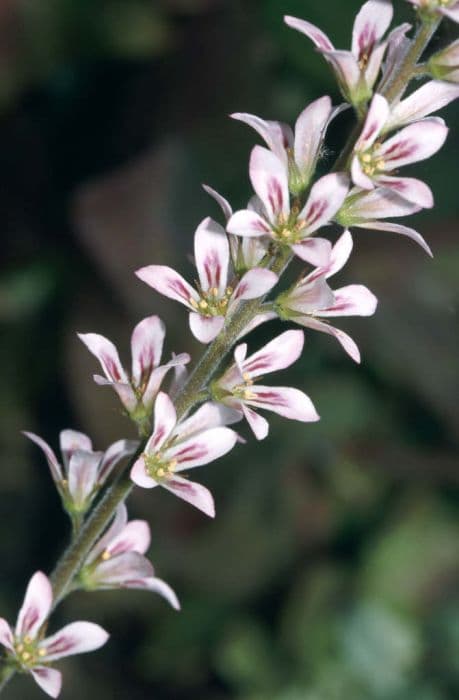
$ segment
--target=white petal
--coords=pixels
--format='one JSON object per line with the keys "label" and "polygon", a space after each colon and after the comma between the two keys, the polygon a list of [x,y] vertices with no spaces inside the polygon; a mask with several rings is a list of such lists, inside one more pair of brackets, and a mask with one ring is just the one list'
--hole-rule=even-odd
{"label": "white petal", "polygon": [[34,639],[40,628],[47,618],[51,608],[53,597],[51,583],[45,574],[39,571],[32,576],[27,588],[23,604],[19,612],[18,618],[15,630],[16,637],[21,637],[29,636]]}
{"label": "white petal", "polygon": [[351,175],[353,183],[357,186],[365,190],[370,190],[374,189],[375,185],[373,181],[369,176],[364,173],[360,160],[360,158],[356,155],[352,158],[351,167]]}
{"label": "white petal", "polygon": [[132,551],[143,554],[148,550],[151,541],[150,528],[147,522],[142,520],[132,520],[126,524],[124,528],[112,539],[106,549],[113,557],[117,556],[123,553]]}
{"label": "white petal", "polygon": [[429,158],[438,151],[446,140],[448,130],[443,120],[433,117],[412,124],[406,127],[382,144],[374,154],[383,159],[385,164],[384,170],[388,171]]}
{"label": "white petal", "polygon": [[6,620],[0,617],[0,643],[9,650],[13,652],[14,646],[14,641],[12,629]]}
{"label": "white petal", "polygon": [[176,594],[170,586],[160,578],[154,577],[143,579],[142,585],[138,587],[143,588],[160,595],[176,610],[180,610],[180,604]]}
{"label": "white petal", "polygon": [[253,378],[275,371],[287,368],[292,364],[300,357],[304,343],[304,335],[301,331],[293,330],[289,330],[276,337],[257,352],[252,355],[243,362],[242,367],[244,372],[248,372]]}
{"label": "white petal", "polygon": [[78,333],[77,335],[87,347],[92,354],[97,358],[107,379],[114,382],[120,382],[127,383],[128,379],[120,361],[117,349],[111,341],[101,335],[93,333],[82,334]]}
{"label": "white petal", "polygon": [[240,420],[241,418],[239,413],[218,403],[212,402],[206,402],[201,406],[188,418],[179,424],[174,432],[178,440],[182,441],[196,434],[211,428],[232,424]]}
{"label": "white petal", "polygon": [[212,288],[216,288],[220,296],[224,294],[227,285],[227,281],[229,261],[229,245],[225,231],[219,224],[208,217],[202,221],[195,232],[194,245],[195,261],[199,276],[200,284],[203,291],[207,291]]}
{"label": "white petal", "polygon": [[271,152],[263,147],[257,146],[252,150],[249,169],[251,182],[256,193],[262,201],[265,208],[271,221],[276,222],[280,214],[287,218],[290,210],[288,182],[286,166]]}
{"label": "white petal", "polygon": [[129,412],[134,410],[138,404],[137,398],[130,383],[126,382],[114,382],[98,375],[93,375],[94,382],[101,386],[109,386],[115,390],[119,397],[122,403]]}
{"label": "white petal", "polygon": [[237,440],[237,434],[231,429],[224,427],[214,427],[191,437],[169,448],[166,453],[167,458],[177,460],[177,470],[180,471],[204,465],[209,463],[223,456],[233,448]]}
{"label": "white petal", "polygon": [[269,410],[289,419],[293,419],[303,422],[314,422],[320,419],[311,400],[305,393],[295,388],[287,387],[273,387],[257,385],[251,388],[256,398],[251,399],[245,403],[250,405]]}
{"label": "white petal", "polygon": [[88,564],[94,561],[106,548],[111,541],[116,538],[119,532],[121,532],[127,523],[128,519],[127,509],[124,503],[122,503],[116,508],[115,516],[111,524],[104,534],[96,543],[87,557],[85,564]]}
{"label": "white petal", "polygon": [[154,569],[150,561],[143,556],[139,552],[129,551],[109,559],[99,562],[94,570],[89,573],[89,582],[91,586],[98,589],[125,588],[134,588],[137,582],[154,575]]}
{"label": "white petal", "polygon": [[333,112],[331,100],[327,95],[314,101],[304,109],[297,120],[295,127],[294,156],[295,162],[299,169],[303,177],[304,182],[307,183],[314,172],[316,164],[322,145],[326,130]]}
{"label": "white petal", "polygon": [[353,248],[353,241],[350,232],[346,230],[343,233],[332,248],[330,263],[327,267],[326,274],[326,278],[328,278],[343,268],[349,258]]}
{"label": "white petal", "polygon": [[253,268],[245,273],[239,282],[235,289],[230,303],[239,300],[248,300],[262,297],[266,294],[277,284],[278,276],[273,272],[264,268]]}
{"label": "white petal", "polygon": [[142,320],[134,329],[131,339],[132,365],[132,380],[137,387],[144,382],[150,375],[154,368],[160,363],[165,335],[165,325],[158,316],[152,316]]}
{"label": "white petal", "polygon": [[142,455],[134,464],[130,472],[130,477],[133,482],[138,486],[142,488],[152,489],[159,484],[147,474],[146,469],[145,463]]}
{"label": "white petal", "polygon": [[90,622],[78,621],[68,625],[52,636],[45,639],[40,643],[39,647],[45,648],[47,653],[42,659],[50,661],[72,655],[89,652],[98,649],[105,644],[109,637],[108,633],[104,629],[98,625]]}
{"label": "white petal", "polygon": [[43,666],[36,666],[30,670],[31,675],[39,687],[52,698],[57,698],[61,692],[62,684],[62,674],[58,670]]}
{"label": "white petal", "polygon": [[397,217],[410,215],[420,210],[419,206],[409,202],[396,193],[395,191],[384,188],[379,188],[356,195],[351,192],[350,197],[350,201],[345,203],[343,209],[348,217],[356,220],[354,225],[363,224],[368,221],[374,219]]}
{"label": "white petal", "polygon": [[373,89],[375,83],[378,77],[387,47],[387,42],[382,42],[375,47],[370,56],[368,63],[364,72],[365,81],[366,85],[369,90]]}
{"label": "white petal", "polygon": [[241,403],[241,407],[244,415],[257,440],[261,440],[265,439],[269,432],[269,425],[268,421],[243,403]]}
{"label": "white petal", "polygon": [[75,507],[82,510],[86,509],[88,500],[98,483],[98,475],[99,467],[102,457],[102,453],[90,453],[81,451],[77,451],[72,456],[70,460],[68,474],[68,489]]}
{"label": "white petal", "polygon": [[358,87],[361,77],[361,72],[357,60],[351,52],[339,50],[333,50],[331,51],[325,51],[323,55],[332,66],[338,78],[342,91],[349,100],[354,90]]}
{"label": "white petal", "polygon": [[419,120],[426,116],[443,108],[459,96],[459,85],[456,85],[441,81],[430,81],[411,94],[411,95],[392,107],[390,116],[386,126],[387,131],[391,130],[414,121]]}
{"label": "white petal", "polygon": [[219,205],[223,213],[226,220],[228,221],[231,216],[233,212],[230,204],[226,198],[225,198],[215,190],[209,186],[204,184],[203,188]]}
{"label": "white petal", "polygon": [[390,114],[390,108],[386,99],[381,95],[375,94],[371,102],[362,131],[355,145],[355,151],[365,151],[372,146],[380,134]]}
{"label": "white petal", "polygon": [[80,432],[68,429],[60,432],[59,442],[65,468],[67,471],[70,458],[73,452],[77,450],[81,450],[89,452],[92,451],[92,441],[88,436]]}
{"label": "white petal", "polygon": [[360,353],[356,344],[350,336],[343,331],[334,327],[327,323],[316,318],[313,318],[309,316],[295,318],[295,322],[306,327],[331,335],[337,339],[346,352],[356,363],[360,363]]}
{"label": "white petal", "polygon": [[414,178],[396,177],[383,175],[376,178],[378,185],[391,189],[408,201],[417,205],[423,208],[432,208],[434,204],[433,194],[430,188],[426,183]]}
{"label": "white petal", "polygon": [[177,420],[176,410],[169,396],[165,392],[160,392],[156,398],[154,410],[154,430],[146,445],[145,450],[146,453],[153,453],[159,450],[164,443],[169,437],[175,427]]}
{"label": "white petal", "polygon": [[284,305],[287,308],[300,313],[311,313],[330,306],[334,303],[335,297],[324,276],[316,277],[314,281],[308,283],[307,278],[296,287],[286,299]]}
{"label": "white petal", "polygon": [[215,517],[215,507],[213,497],[209,490],[202,485],[176,475],[161,485],[176,496],[196,507],[210,517]]}
{"label": "white petal", "polygon": [[295,254],[303,260],[317,267],[326,267],[330,262],[332,247],[331,243],[326,239],[318,237],[314,238],[307,238],[297,244],[291,246]]}
{"label": "white petal", "polygon": [[244,237],[255,237],[267,235],[271,234],[271,227],[266,220],[262,218],[259,214],[251,210],[241,210],[234,213],[228,222],[227,226],[227,230],[229,233]]}
{"label": "white petal", "polygon": [[42,438],[31,432],[23,431],[23,434],[40,447],[44,453],[46,458],[53,478],[55,482],[61,482],[63,479],[62,468],[58,461],[54,452],[51,448]]}
{"label": "white petal", "polygon": [[432,251],[427,243],[419,233],[413,229],[396,223],[376,221],[371,221],[364,224],[358,224],[359,227],[376,230],[394,232],[406,236],[417,242],[429,256],[433,257]]}
{"label": "white petal", "polygon": [[323,307],[317,314],[324,317],[331,316],[370,316],[375,313],[377,305],[377,299],[369,289],[362,285],[350,285],[334,291],[334,303],[327,308]]}
{"label": "white petal", "polygon": [[406,33],[412,28],[412,25],[408,23],[404,23],[394,28],[389,34],[387,42],[387,49],[384,68],[384,78],[388,75],[399,61],[401,57],[409,47],[410,40],[406,37]]}
{"label": "white petal", "polygon": [[440,9],[441,14],[458,23],[459,23],[459,3],[456,3],[453,7],[449,8],[444,7]]}
{"label": "white petal", "polygon": [[137,270],[135,274],[144,282],[161,294],[183,304],[189,308],[193,309],[189,299],[193,299],[199,302],[199,296],[195,289],[179,274],[171,268],[167,266],[155,265],[150,265]]}
{"label": "white petal", "polygon": [[139,445],[139,441],[127,440],[119,440],[114,443],[107,449],[102,458],[99,468],[98,479],[99,483],[103,483],[108,477],[114,468],[122,459],[135,453]]}
{"label": "white petal", "polygon": [[326,35],[318,28],[314,25],[306,21],[290,16],[285,16],[284,19],[285,23],[290,27],[308,36],[319,50],[333,50],[334,46]]}
{"label": "white petal", "polygon": [[311,233],[329,223],[336,213],[341,207],[348,193],[349,187],[349,181],[347,176],[343,173],[332,173],[319,179],[313,186],[305,206],[299,215],[299,219],[305,221],[305,233]]}
{"label": "white petal", "polygon": [[354,23],[352,41],[352,51],[355,57],[359,60],[363,55],[369,56],[372,52],[376,43],[383,37],[389,27],[392,20],[393,10],[390,0],[370,0],[362,6],[355,19]]}
{"label": "white petal", "polygon": [[184,370],[184,365],[188,364],[191,360],[189,353],[182,353],[178,355],[173,354],[173,358],[169,362],[154,369],[147,384],[142,396],[142,403],[148,412],[156,396],[166,375],[173,367],[176,374],[180,367]]}
{"label": "white petal", "polygon": [[287,165],[287,149],[293,145],[293,134],[291,129],[288,125],[275,121],[267,121],[255,115],[244,113],[234,113],[229,115],[234,119],[244,122],[253,128],[263,139],[273,153],[277,156]]}
{"label": "white petal", "polygon": [[198,313],[193,312],[189,314],[189,323],[192,334],[203,344],[208,344],[214,340],[223,328],[225,320],[224,316],[203,316]]}

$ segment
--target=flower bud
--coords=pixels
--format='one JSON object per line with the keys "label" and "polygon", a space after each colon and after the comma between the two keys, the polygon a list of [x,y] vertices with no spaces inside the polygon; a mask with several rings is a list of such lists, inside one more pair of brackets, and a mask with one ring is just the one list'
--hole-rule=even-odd
{"label": "flower bud", "polygon": [[459,83],[459,38],[443,50],[436,53],[429,59],[428,64],[429,70],[433,77],[437,79],[455,83]]}

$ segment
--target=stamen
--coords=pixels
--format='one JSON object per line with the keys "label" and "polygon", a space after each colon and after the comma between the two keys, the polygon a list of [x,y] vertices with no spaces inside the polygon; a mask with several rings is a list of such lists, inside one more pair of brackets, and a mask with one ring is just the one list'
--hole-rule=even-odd
{"label": "stamen", "polygon": [[214,287],[210,289],[210,294],[215,297],[219,296],[218,295],[218,289],[215,287]]}
{"label": "stamen", "polygon": [[256,399],[256,394],[248,389],[245,389],[243,392],[243,398],[246,400],[251,400]]}
{"label": "stamen", "polygon": [[111,553],[107,550],[105,550],[102,555],[101,557],[103,561],[107,561],[108,560],[111,558]]}
{"label": "stamen", "polygon": [[199,303],[199,307],[202,309],[207,309],[209,305],[207,301],[205,299],[201,299]]}
{"label": "stamen", "polygon": [[189,297],[189,302],[193,308],[198,309],[199,307],[198,303],[193,297]]}
{"label": "stamen", "polygon": [[47,651],[46,647],[43,647],[38,650],[38,654],[41,658],[42,657],[46,656],[47,652]]}
{"label": "stamen", "polygon": [[244,380],[247,385],[251,385],[253,384],[253,380],[252,380],[250,375],[248,372],[244,372],[242,375],[242,376]]}

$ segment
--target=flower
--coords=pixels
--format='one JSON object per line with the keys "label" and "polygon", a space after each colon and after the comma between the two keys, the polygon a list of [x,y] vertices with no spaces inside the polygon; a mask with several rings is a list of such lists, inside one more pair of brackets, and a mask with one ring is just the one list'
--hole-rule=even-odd
{"label": "flower", "polygon": [[181,609],[176,595],[167,583],[154,576],[154,569],[150,562],[144,555],[149,547],[151,537],[148,522],[141,520],[133,520],[129,522],[125,504],[119,504],[113,522],[91,551],[86,560],[80,572],[79,577],[82,588],[89,590],[96,590],[120,588],[141,589],[152,591],[161,595],[176,609]]}
{"label": "flower", "polygon": [[390,113],[384,126],[384,133],[385,133],[410,123],[418,121],[448,105],[448,104],[459,96],[459,86],[450,83],[434,80],[426,83],[412,93],[406,98],[392,105]]}
{"label": "flower", "polygon": [[390,0],[369,0],[362,7],[356,17],[353,28],[352,51],[336,50],[329,38],[319,29],[309,22],[290,16],[284,18],[287,25],[309,37],[313,42],[318,50],[331,65],[337,76],[340,87],[346,100],[357,106],[371,97],[373,87],[378,76],[385,51],[388,43],[382,40],[392,20],[393,10]]}
{"label": "flower", "polygon": [[235,113],[229,116],[246,123],[257,131],[264,140],[270,149],[284,164],[289,174],[289,188],[293,195],[300,195],[308,185],[314,173],[328,125],[335,116],[342,110],[345,105],[334,109],[329,96],[325,96],[313,102],[303,110],[296,122],[294,131],[287,125],[274,121],[266,121],[254,115],[245,113]]}
{"label": "flower", "polygon": [[138,445],[137,441],[119,440],[112,444],[105,452],[93,452],[91,439],[84,434],[73,430],[67,429],[60,432],[60,447],[62,455],[62,466],[59,462],[53,450],[43,439],[31,432],[24,431],[24,434],[41,448],[45,455],[54,481],[63,501],[65,507],[70,514],[85,513],[118,462],[124,458],[134,453]]}
{"label": "flower", "polygon": [[428,255],[432,256],[431,249],[421,235],[413,229],[397,223],[382,221],[380,219],[410,215],[419,211],[421,207],[404,199],[393,190],[378,188],[368,191],[356,187],[351,192],[336,216],[335,220],[346,229],[353,227],[376,230],[394,232],[409,237],[421,246]]}
{"label": "flower", "polygon": [[356,362],[360,362],[360,352],[354,341],[344,332],[332,326],[325,320],[320,319],[337,316],[369,316],[374,314],[377,304],[377,298],[363,285],[351,285],[335,290],[331,289],[326,280],[343,268],[349,257],[353,246],[352,236],[346,230],[334,245],[329,265],[321,268],[314,270],[295,284],[290,290],[281,294],[276,300],[275,305],[280,317],[286,320],[291,320],[303,326],[327,333],[335,337],[341,344],[344,349]]}
{"label": "flower", "polygon": [[298,359],[303,349],[304,335],[302,331],[291,330],[283,333],[252,355],[247,358],[247,344],[241,344],[236,347],[234,353],[235,363],[214,383],[212,390],[214,397],[226,405],[241,412],[247,420],[256,438],[260,440],[267,436],[269,429],[269,423],[254,411],[251,407],[269,410],[287,418],[305,422],[313,422],[320,419],[309,397],[299,389],[287,387],[271,387],[254,384],[254,380],[262,375],[288,367]]}
{"label": "flower", "polygon": [[109,636],[103,628],[91,622],[80,621],[69,624],[50,637],[43,638],[43,627],[51,610],[53,597],[50,581],[43,572],[36,572],[29,582],[22,607],[21,606],[14,631],[5,619],[0,618],[0,643],[6,648],[10,660],[21,672],[30,673],[41,689],[54,699],[59,696],[62,683],[62,676],[60,672],[50,667],[49,663],[66,656],[89,652],[97,649],[105,644]]}
{"label": "flower", "polygon": [[343,173],[332,173],[321,178],[312,186],[307,202],[301,210],[296,206],[290,207],[288,177],[283,163],[276,155],[264,147],[256,146],[252,151],[250,162],[250,176],[253,187],[260,200],[259,212],[252,209],[237,211],[230,219],[227,226],[228,233],[244,236],[270,236],[278,245],[290,247],[300,258],[315,265],[324,265],[328,263],[331,250],[331,243],[323,238],[311,238],[312,234],[330,222],[343,203],[348,192],[348,177]]}
{"label": "flower", "polygon": [[422,207],[432,207],[434,203],[431,190],[425,183],[417,179],[395,176],[391,173],[400,167],[429,158],[440,149],[446,138],[448,130],[443,120],[437,117],[426,118],[409,125],[387,140],[382,140],[382,134],[390,113],[389,102],[381,95],[375,94],[372,101],[360,136],[355,145],[351,168],[353,183],[366,190],[374,189],[378,185],[393,190],[405,199]]}
{"label": "flower", "polygon": [[266,294],[277,282],[277,275],[269,270],[259,267],[248,270],[236,284],[228,287],[228,275],[230,254],[228,239],[223,228],[210,218],[205,218],[197,228],[194,239],[195,260],[199,278],[198,289],[193,288],[182,276],[168,266],[152,265],[141,268],[135,273],[139,278],[161,294],[182,303],[190,310],[189,321],[192,333],[201,343],[209,343],[217,336],[224,326],[226,315],[232,313],[241,300],[256,299]]}
{"label": "flower", "polygon": [[235,432],[223,425],[239,420],[239,415],[213,403],[205,403],[191,416],[178,424],[175,409],[168,395],[161,391],[157,397],[154,410],[154,430],[146,445],[143,453],[137,460],[131,470],[131,478],[138,486],[150,489],[159,485],[191,504],[211,517],[215,515],[214,503],[211,493],[203,486],[177,475],[178,472],[207,464],[224,455],[232,449],[238,438]]}
{"label": "flower", "polygon": [[406,0],[417,7],[420,12],[429,15],[439,14],[447,17],[459,23],[459,0]]}
{"label": "flower", "polygon": [[94,375],[94,380],[100,385],[108,385],[114,388],[131,418],[140,422],[150,417],[153,404],[162,382],[167,372],[174,367],[187,364],[190,360],[190,356],[186,353],[175,355],[166,365],[160,365],[165,335],[165,329],[164,324],[158,316],[152,316],[144,319],[136,325],[131,337],[132,368],[130,380],[120,361],[117,349],[110,340],[101,335],[93,333],[78,334],[78,336],[100,363],[105,376]]}
{"label": "flower", "polygon": [[454,83],[459,83],[459,39],[458,39],[444,49],[432,55],[428,62],[428,66],[431,73],[436,79],[447,81]]}

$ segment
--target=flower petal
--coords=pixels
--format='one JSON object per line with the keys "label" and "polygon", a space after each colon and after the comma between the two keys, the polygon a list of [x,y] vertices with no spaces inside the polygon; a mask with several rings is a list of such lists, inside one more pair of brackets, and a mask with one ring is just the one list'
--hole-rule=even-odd
{"label": "flower petal", "polygon": [[155,315],[144,319],[136,325],[132,334],[131,341],[132,363],[132,379],[135,385],[138,386],[147,380],[154,368],[160,363],[165,335],[165,325],[159,317]]}
{"label": "flower petal", "polygon": [[317,267],[325,267],[329,265],[332,248],[331,242],[323,238],[318,237],[314,238],[307,238],[297,244],[291,246],[295,254],[303,260]]}
{"label": "flower petal", "polygon": [[88,436],[80,432],[68,429],[60,432],[59,441],[65,469],[68,469],[69,460],[74,451],[81,450],[89,452],[92,451],[92,441]]}
{"label": "flower petal", "polygon": [[117,349],[113,343],[102,335],[91,333],[84,334],[78,333],[78,336],[90,351],[98,360],[107,379],[113,382],[120,382],[127,383],[128,379],[124,370],[121,364]]}
{"label": "flower petal", "polygon": [[142,396],[142,403],[147,410],[149,411],[154,400],[168,371],[173,368],[176,373],[177,369],[189,363],[191,359],[189,353],[182,353],[178,355],[173,355],[172,359],[167,363],[156,368],[151,374]]}
{"label": "flower petal", "polygon": [[387,47],[387,42],[382,42],[378,45],[376,45],[370,56],[366,67],[364,73],[366,86],[369,90],[373,89],[375,83],[378,77]]}
{"label": "flower petal", "polygon": [[145,578],[139,586],[134,587],[139,588],[146,589],[152,592],[157,593],[163,597],[175,610],[180,610],[180,604],[176,594],[170,586],[166,582],[159,578],[155,577],[151,577],[149,578]]}
{"label": "flower petal", "polygon": [[362,6],[355,19],[354,23],[352,39],[352,52],[358,61],[365,56],[370,56],[374,49],[375,45],[385,34],[391,23],[393,15],[392,3],[388,0],[370,0]]}
{"label": "flower petal", "polygon": [[124,406],[128,412],[132,411],[136,408],[138,401],[131,385],[127,382],[114,382],[99,375],[93,375],[93,378],[96,384],[100,386],[109,386],[115,390]]}
{"label": "flower petal", "polygon": [[349,356],[357,363],[361,362],[360,352],[356,344],[350,336],[343,331],[332,326],[326,322],[309,316],[295,318],[295,322],[303,326],[331,335],[336,338]]}
{"label": "flower petal", "polygon": [[229,201],[220,194],[215,190],[206,184],[202,184],[203,188],[217,203],[220,207],[223,213],[226,220],[228,221],[232,215],[233,211]]}
{"label": "flower petal", "polygon": [[370,190],[374,189],[375,185],[373,180],[367,175],[365,173],[363,169],[358,155],[354,155],[352,159],[351,166],[351,172],[352,182],[357,186],[365,190]]}
{"label": "flower petal", "polygon": [[379,94],[375,94],[371,102],[362,131],[355,145],[354,151],[365,151],[372,146],[380,134],[390,114],[390,108],[386,98]]}
{"label": "flower petal", "polygon": [[295,162],[301,173],[304,183],[307,184],[314,172],[315,168],[327,127],[333,113],[332,105],[330,97],[325,96],[314,101],[306,107],[297,119],[295,127],[294,156]]}
{"label": "flower petal", "polygon": [[287,170],[281,160],[270,151],[260,146],[257,146],[252,150],[249,169],[251,182],[256,193],[262,201],[265,208],[271,221],[275,223],[281,214],[286,218],[290,212]]}
{"label": "flower petal", "polygon": [[300,357],[304,343],[304,335],[302,331],[290,330],[281,334],[271,341],[258,351],[242,362],[242,368],[244,372],[248,372],[252,378],[258,377],[271,372],[287,368],[292,364]]}
{"label": "flower petal", "polygon": [[215,402],[206,402],[196,410],[193,414],[178,425],[174,433],[180,441],[212,428],[231,424],[238,422],[241,418],[240,413]]}
{"label": "flower petal", "polygon": [[267,121],[255,115],[244,113],[233,113],[229,117],[245,123],[252,127],[263,139],[273,153],[283,162],[287,165],[287,149],[291,147],[293,143],[293,134],[291,128],[286,124],[275,121]]}
{"label": "flower petal", "polygon": [[269,425],[268,421],[257,413],[252,409],[245,405],[245,403],[241,402],[241,408],[246,419],[251,429],[257,440],[262,440],[266,438],[269,432]]}
{"label": "flower petal", "polygon": [[278,282],[278,276],[273,272],[264,268],[253,268],[245,273],[239,282],[235,289],[230,303],[239,300],[248,300],[262,297],[270,291]]}
{"label": "flower petal", "polygon": [[413,178],[398,177],[382,175],[377,177],[376,180],[380,186],[391,189],[408,201],[413,203],[423,208],[432,208],[434,204],[433,194],[429,186],[425,183],[417,179]]}
{"label": "flower petal", "polygon": [[46,648],[46,655],[42,658],[47,662],[67,656],[90,652],[98,649],[105,644],[109,637],[108,633],[104,629],[98,625],[90,622],[80,621],[67,625],[55,634],[45,639],[40,643],[39,648]]}
{"label": "flower petal", "polygon": [[326,274],[326,278],[328,278],[343,268],[349,258],[353,248],[353,241],[350,232],[346,229],[332,248],[330,263],[327,267]]}
{"label": "flower petal", "polygon": [[257,385],[250,388],[255,397],[245,402],[252,406],[272,411],[284,417],[304,422],[314,422],[320,419],[311,400],[305,393],[295,388],[287,387],[273,387]]}
{"label": "flower petal", "polygon": [[392,222],[371,221],[356,225],[362,228],[374,230],[394,232],[408,237],[417,242],[429,256],[433,257],[432,251],[427,243],[424,239],[418,232],[411,228]]}
{"label": "flower petal", "polygon": [[149,548],[151,540],[150,528],[147,522],[142,520],[132,520],[126,524],[124,528],[114,537],[106,547],[106,551],[113,557],[118,556],[126,552],[136,552],[143,555]]}
{"label": "flower petal", "polygon": [[377,299],[369,289],[362,285],[350,285],[334,291],[334,303],[327,308],[322,308],[317,314],[323,317],[332,316],[370,316],[375,313],[377,305]]}
{"label": "flower petal", "polygon": [[415,91],[409,96],[391,108],[391,113],[385,128],[386,132],[392,130],[401,126],[421,119],[426,116],[443,108],[459,96],[459,85],[435,80],[425,84]]}
{"label": "flower petal", "polygon": [[128,521],[127,509],[124,503],[121,503],[117,508],[111,524],[102,536],[93,547],[88,556],[84,564],[92,563],[106,548],[109,544],[124,528]]}
{"label": "flower petal", "polygon": [[64,479],[61,466],[58,461],[54,452],[51,448],[42,438],[31,432],[23,431],[23,434],[40,447],[44,453],[50,469],[53,478],[56,483],[59,483]]}
{"label": "flower petal", "polygon": [[224,427],[215,427],[195,435],[170,447],[166,452],[167,458],[177,460],[177,471],[193,468],[207,464],[223,456],[233,448],[237,440],[237,434],[231,429]]}
{"label": "flower petal", "polygon": [[215,507],[213,497],[209,490],[202,485],[176,475],[161,485],[176,496],[196,507],[210,517],[215,517]]}
{"label": "flower petal", "polygon": [[349,181],[347,176],[343,173],[332,173],[321,178],[313,185],[308,199],[303,209],[299,215],[299,219],[305,221],[305,226],[304,230],[305,234],[309,234],[328,224],[342,205],[348,193],[349,187]]}
{"label": "flower petal", "polygon": [[154,569],[150,561],[140,553],[135,551],[128,551],[99,562],[95,568],[88,574],[88,580],[91,588],[103,589],[136,587],[135,583],[149,577],[154,576]]}
{"label": "flower petal", "polygon": [[352,52],[340,50],[323,51],[324,56],[333,68],[338,78],[342,91],[347,99],[351,99],[353,91],[357,88],[361,79],[361,72],[357,61]]}
{"label": "flower petal", "polygon": [[244,237],[255,237],[269,235],[271,232],[271,228],[267,221],[254,211],[246,209],[235,212],[229,220],[227,226],[228,233]]}
{"label": "flower petal", "polygon": [[459,3],[456,3],[455,5],[449,8],[445,7],[440,8],[440,13],[452,20],[458,23],[459,23]]}
{"label": "flower petal", "polygon": [[193,309],[190,299],[199,301],[199,296],[195,289],[179,274],[171,268],[167,266],[157,265],[151,265],[142,268],[136,271],[137,277],[161,294],[167,297],[183,304],[188,308]]}
{"label": "flower petal", "polygon": [[[345,214],[346,221],[350,220],[354,226],[373,220],[410,215],[420,210],[419,206],[409,202],[396,193],[395,191],[384,188],[377,188],[368,192],[355,193],[352,191],[349,198],[342,209]],[[336,218],[340,222],[340,215]]]}
{"label": "flower petal", "polygon": [[189,323],[191,331],[195,338],[201,343],[206,344],[215,339],[222,329],[225,321],[224,316],[203,316],[198,313],[193,312],[189,314]]}
{"label": "flower petal", "polygon": [[397,168],[429,158],[439,150],[446,140],[448,130],[443,120],[435,117],[431,117],[412,124],[406,127],[382,144],[376,151],[377,157],[384,160],[384,170],[391,171]]}
{"label": "flower petal", "polygon": [[34,680],[41,689],[52,698],[57,698],[61,692],[62,684],[62,675],[60,671],[44,666],[36,666],[29,670]]}
{"label": "flower petal", "polygon": [[317,312],[322,309],[330,306],[335,302],[335,297],[333,292],[326,281],[324,274],[321,278],[317,276],[313,281],[308,282],[307,278],[299,283],[296,287],[285,299],[283,306],[292,310],[303,314]]}
{"label": "flower petal", "polygon": [[43,573],[39,571],[32,576],[27,588],[23,604],[19,612],[15,632],[16,637],[22,638],[28,636],[34,639],[42,625],[48,617],[52,604],[53,596],[51,584],[47,576]]}
{"label": "flower petal", "polygon": [[153,453],[159,450],[164,443],[168,438],[176,425],[177,417],[175,408],[169,396],[165,392],[160,392],[156,398],[154,410],[154,430],[146,445],[145,450],[146,453]]}
{"label": "flower petal", "polygon": [[284,19],[285,23],[290,27],[308,36],[318,49],[322,51],[327,50],[333,50],[334,46],[326,35],[318,28],[314,25],[306,21],[290,16],[285,16]]}
{"label": "flower petal", "polygon": [[0,617],[0,643],[9,650],[12,651],[14,650],[14,641],[13,632],[10,626],[6,620]]}
{"label": "flower petal", "polygon": [[208,291],[212,288],[216,288],[221,296],[225,293],[227,283],[229,260],[229,246],[227,237],[225,231],[219,224],[208,217],[202,221],[195,232],[194,243],[195,262],[198,272],[201,288],[204,291]]}
{"label": "flower petal", "polygon": [[78,510],[85,510],[88,505],[88,500],[91,495],[98,484],[98,475],[99,467],[102,457],[102,453],[91,453],[80,451],[75,451],[72,456],[69,463],[68,476],[68,489],[72,499],[74,507]]}
{"label": "flower petal", "polygon": [[98,478],[98,482],[101,483],[105,482],[115,466],[123,459],[128,456],[133,455],[139,446],[139,442],[132,440],[119,440],[112,444],[103,455],[99,468]]}
{"label": "flower petal", "polygon": [[138,460],[134,464],[130,472],[130,477],[133,482],[139,487],[144,488],[151,489],[159,485],[157,481],[156,481],[147,474],[145,462],[143,456],[140,456]]}

